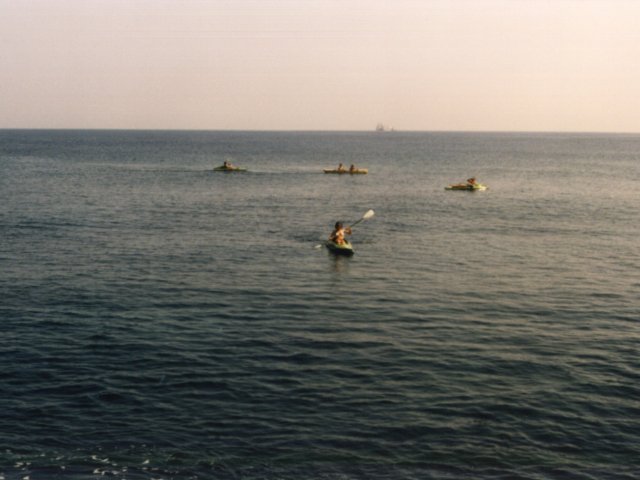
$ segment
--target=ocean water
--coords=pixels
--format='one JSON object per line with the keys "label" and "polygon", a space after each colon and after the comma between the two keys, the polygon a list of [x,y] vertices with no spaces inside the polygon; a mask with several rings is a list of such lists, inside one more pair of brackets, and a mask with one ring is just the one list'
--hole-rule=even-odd
{"label": "ocean water", "polygon": [[[640,135],[559,134],[31,131],[0,130],[0,479],[336,479],[636,479],[640,473]],[[352,223],[372,208],[377,215],[353,228],[354,257],[334,257],[320,246],[337,220]],[[450,192],[443,188],[473,175],[490,188],[483,192]],[[322,170],[341,163],[370,169],[368,175],[323,175]],[[225,159],[250,169],[248,173],[213,173]]]}

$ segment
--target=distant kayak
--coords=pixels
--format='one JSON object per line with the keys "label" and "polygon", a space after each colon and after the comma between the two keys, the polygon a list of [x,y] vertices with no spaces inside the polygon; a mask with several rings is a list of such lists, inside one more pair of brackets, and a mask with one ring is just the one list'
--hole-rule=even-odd
{"label": "distant kayak", "polygon": [[246,168],[236,167],[232,167],[220,166],[215,168],[214,167],[213,171],[220,172],[246,172],[247,170]]}
{"label": "distant kayak", "polygon": [[353,169],[355,170],[344,169],[340,170],[336,169],[325,169],[323,170],[325,174],[366,174],[368,173],[368,169]]}
{"label": "distant kayak", "polygon": [[446,187],[445,186],[445,190],[451,190],[472,191],[482,191],[487,190],[488,187],[482,184],[477,184],[473,185],[467,184],[458,184],[454,185],[450,185]]}
{"label": "distant kayak", "polygon": [[354,252],[352,245],[346,239],[344,244],[338,244],[329,240],[325,242],[325,245],[330,252],[337,255],[352,256]]}

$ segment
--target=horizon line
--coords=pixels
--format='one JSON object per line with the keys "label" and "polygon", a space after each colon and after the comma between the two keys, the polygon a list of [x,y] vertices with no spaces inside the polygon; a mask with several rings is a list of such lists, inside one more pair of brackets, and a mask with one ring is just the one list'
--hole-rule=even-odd
{"label": "horizon line", "polygon": [[360,130],[298,129],[217,129],[195,128],[111,128],[93,127],[89,128],[67,127],[0,127],[0,131],[78,131],[147,132],[208,132],[245,133],[369,133],[381,136],[391,136],[404,133],[445,133],[494,134],[553,134],[564,135],[569,134],[592,135],[640,135],[640,131],[603,131],[541,130],[456,130],[438,129],[426,130],[396,129],[392,131]]}

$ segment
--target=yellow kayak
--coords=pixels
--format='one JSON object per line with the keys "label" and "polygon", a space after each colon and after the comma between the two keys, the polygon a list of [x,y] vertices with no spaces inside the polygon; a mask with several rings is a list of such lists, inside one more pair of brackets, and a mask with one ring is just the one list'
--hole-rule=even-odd
{"label": "yellow kayak", "polygon": [[445,190],[451,190],[472,191],[482,191],[487,190],[488,187],[482,184],[473,184],[475,185],[467,184],[457,184],[453,185],[450,185],[446,187],[445,186]]}
{"label": "yellow kayak", "polygon": [[368,169],[354,169],[353,171],[348,169],[344,169],[340,170],[336,169],[325,169],[323,170],[325,174],[366,174],[368,173]]}

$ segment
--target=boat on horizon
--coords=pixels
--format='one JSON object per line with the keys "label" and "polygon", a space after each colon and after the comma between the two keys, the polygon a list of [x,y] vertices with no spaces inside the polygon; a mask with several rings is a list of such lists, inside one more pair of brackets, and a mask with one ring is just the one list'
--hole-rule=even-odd
{"label": "boat on horizon", "polygon": [[382,123],[378,123],[375,130],[378,133],[395,132],[395,128],[393,127],[387,127]]}

